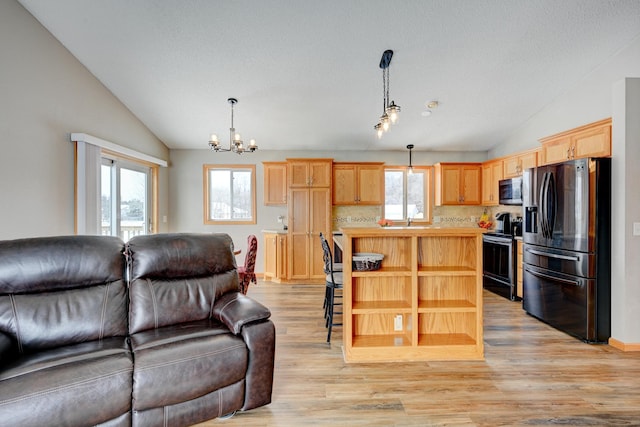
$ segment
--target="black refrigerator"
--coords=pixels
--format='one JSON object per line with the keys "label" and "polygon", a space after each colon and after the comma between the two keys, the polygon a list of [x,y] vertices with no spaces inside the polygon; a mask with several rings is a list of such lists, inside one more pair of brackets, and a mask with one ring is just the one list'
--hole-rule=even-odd
{"label": "black refrigerator", "polygon": [[523,208],[524,214],[523,237],[524,246],[523,291],[523,307],[526,312],[556,328],[589,343],[605,343],[610,336],[611,218],[611,163],[609,158],[587,158],[533,168],[525,171],[523,181]]}

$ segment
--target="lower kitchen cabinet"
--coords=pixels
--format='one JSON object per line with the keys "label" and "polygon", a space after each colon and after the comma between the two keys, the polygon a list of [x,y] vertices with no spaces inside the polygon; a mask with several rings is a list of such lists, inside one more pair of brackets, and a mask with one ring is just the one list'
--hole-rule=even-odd
{"label": "lower kitchen cabinet", "polygon": [[264,272],[263,276],[265,281],[280,282],[287,279],[287,235],[283,233],[271,232],[264,232],[264,246],[263,250],[264,256]]}

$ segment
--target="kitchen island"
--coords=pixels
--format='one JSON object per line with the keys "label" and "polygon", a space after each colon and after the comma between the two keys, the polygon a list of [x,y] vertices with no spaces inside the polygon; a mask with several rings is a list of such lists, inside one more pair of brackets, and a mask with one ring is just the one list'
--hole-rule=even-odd
{"label": "kitchen island", "polygon": [[[483,360],[482,252],[482,228],[445,228],[412,226],[402,227],[341,228],[343,235],[335,241],[342,248],[344,277],[343,326],[344,357],[347,362],[462,360]],[[364,271],[362,262],[356,269],[352,262],[354,253],[375,253],[385,255],[378,270]]]}

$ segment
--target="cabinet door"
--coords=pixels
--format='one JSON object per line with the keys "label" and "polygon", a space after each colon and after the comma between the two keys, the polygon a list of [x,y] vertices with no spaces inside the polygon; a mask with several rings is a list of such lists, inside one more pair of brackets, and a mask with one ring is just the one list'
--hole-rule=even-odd
{"label": "cabinet door", "polygon": [[357,186],[358,190],[357,197],[358,204],[371,205],[380,205],[383,203],[384,195],[384,170],[382,165],[359,165],[357,169]]}
{"label": "cabinet door", "polygon": [[278,244],[277,240],[278,234],[264,234],[264,276],[265,280],[270,280],[277,277],[277,256]]}
{"label": "cabinet door", "polygon": [[534,152],[527,153],[519,156],[520,162],[520,174],[522,174],[525,170],[530,168],[537,167],[538,163],[538,151],[532,151]]}
{"label": "cabinet door", "polygon": [[481,167],[479,166],[462,166],[462,176],[463,178],[461,190],[462,198],[461,204],[468,205],[480,205],[482,196],[481,193],[481,181],[482,183]]}
{"label": "cabinet door", "polygon": [[310,258],[309,249],[309,197],[310,193],[308,188],[290,188],[289,193],[288,213],[289,217],[288,230],[288,278],[293,280],[309,278],[309,262]]}
{"label": "cabinet door", "polygon": [[356,187],[356,167],[353,165],[333,165],[333,205],[351,205],[355,204],[357,200]]}
{"label": "cabinet door", "polygon": [[263,162],[264,170],[264,205],[282,205],[286,204],[287,188],[287,166],[286,162]]}
{"label": "cabinet door", "polygon": [[508,158],[504,159],[504,178],[510,178],[518,176],[521,174],[521,169],[520,157],[516,155]]}
{"label": "cabinet door", "polygon": [[456,166],[442,166],[440,176],[441,174],[441,184],[440,188],[441,196],[441,205],[456,205],[461,203],[461,193],[460,191],[462,183],[462,169]]}
{"label": "cabinet door", "polygon": [[572,143],[570,137],[567,136],[544,144],[543,149],[543,164],[549,164],[561,162],[565,161],[571,158],[571,153]]}
{"label": "cabinet door", "polygon": [[308,187],[310,184],[310,167],[309,162],[305,161],[288,161],[288,183],[289,187]]}
{"label": "cabinet door", "polygon": [[277,262],[276,277],[281,280],[287,280],[287,235],[278,235],[277,240]]}
{"label": "cabinet door", "polygon": [[308,259],[310,260],[309,273],[310,278],[324,278],[323,253],[319,236],[320,231],[329,241],[330,245],[332,244],[331,237],[331,193],[329,189],[323,188],[310,188],[309,213],[309,255]]}
{"label": "cabinet door", "polygon": [[502,179],[502,170],[503,166],[502,161],[498,161],[494,162],[487,162],[483,164],[482,169],[482,206],[495,206],[499,204],[499,180]]}
{"label": "cabinet door", "polygon": [[578,133],[571,138],[574,149],[573,154],[574,158],[597,157],[607,157],[611,156],[611,130],[610,126],[604,126]]}
{"label": "cabinet door", "polygon": [[332,161],[320,160],[318,161],[310,161],[309,169],[310,179],[310,187],[331,187],[332,169]]}

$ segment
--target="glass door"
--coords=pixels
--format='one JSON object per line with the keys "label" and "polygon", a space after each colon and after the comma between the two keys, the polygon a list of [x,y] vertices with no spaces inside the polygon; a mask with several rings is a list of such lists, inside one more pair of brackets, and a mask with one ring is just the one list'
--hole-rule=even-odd
{"label": "glass door", "polygon": [[150,168],[130,162],[103,157],[101,169],[101,234],[118,236],[125,241],[136,235],[147,234],[152,232],[150,205],[151,173]]}

